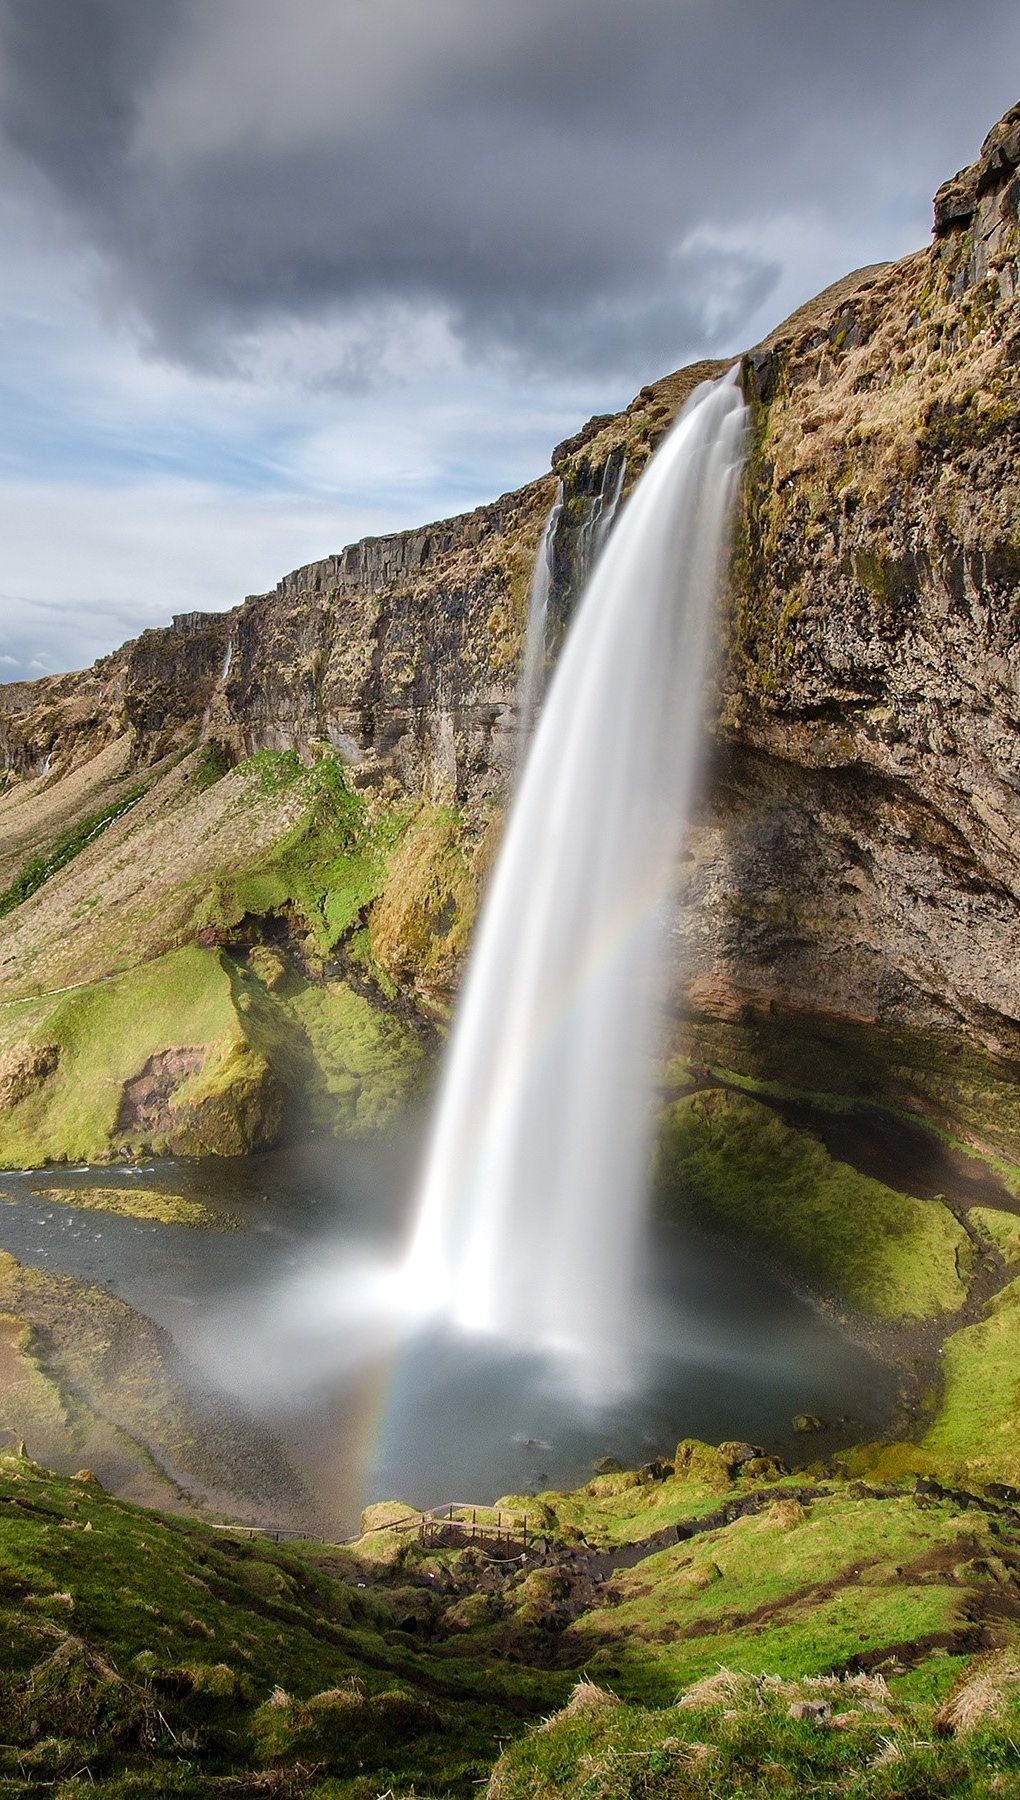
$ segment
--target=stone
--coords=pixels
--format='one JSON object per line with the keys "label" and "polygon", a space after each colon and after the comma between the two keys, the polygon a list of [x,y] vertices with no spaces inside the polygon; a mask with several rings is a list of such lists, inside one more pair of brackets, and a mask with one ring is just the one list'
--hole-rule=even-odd
{"label": "stone", "polygon": [[718,1445],[718,1453],[721,1459],[732,1468],[738,1468],[742,1465],[750,1464],[757,1459],[763,1458],[764,1452],[760,1447],[756,1447],[744,1442],[734,1441],[727,1441]]}
{"label": "stone", "polygon": [[22,1043],[14,1046],[0,1060],[0,1109],[20,1104],[57,1069],[60,1053],[58,1045]]}
{"label": "stone", "polygon": [[787,1715],[790,1719],[821,1723],[829,1719],[831,1713],[831,1709],[828,1703],[820,1700],[813,1701],[799,1701],[791,1703],[788,1709]]}

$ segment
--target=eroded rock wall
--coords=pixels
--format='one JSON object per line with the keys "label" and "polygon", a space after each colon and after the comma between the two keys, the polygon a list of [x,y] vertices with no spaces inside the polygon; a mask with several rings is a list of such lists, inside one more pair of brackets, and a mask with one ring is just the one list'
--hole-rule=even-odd
{"label": "eroded rock wall", "polygon": [[721,756],[711,816],[698,850],[701,931],[689,920],[684,934],[693,960],[774,1003],[819,1007],[866,1019],[962,1028],[995,1050],[1016,1054],[1020,1016],[1020,837],[1020,326],[1018,240],[1020,108],[989,137],[978,163],[939,192],[933,247],[865,277],[826,309],[794,321],[746,362],[755,422],[720,695]]}

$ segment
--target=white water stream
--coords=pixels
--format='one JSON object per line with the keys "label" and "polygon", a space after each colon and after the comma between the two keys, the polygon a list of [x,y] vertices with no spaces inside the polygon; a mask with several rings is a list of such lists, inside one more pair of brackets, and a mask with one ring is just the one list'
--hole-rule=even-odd
{"label": "white water stream", "polygon": [[634,1310],[650,1152],[650,1085],[658,1038],[658,987],[666,911],[682,829],[696,777],[712,619],[744,436],[744,406],[732,374],[694,394],[623,508],[568,635],[529,751],[480,923],[456,1021],[402,1284],[417,1309],[538,1351],[563,1352],[593,1389],[613,1377],[634,1337]]}
{"label": "white water stream", "polygon": [[597,558],[607,539],[620,504],[627,467],[627,459],[623,456],[614,475],[611,457],[605,464],[600,491],[593,499],[580,533],[577,554],[578,572],[582,581],[586,581]]}
{"label": "white water stream", "polygon": [[546,643],[549,601],[552,585],[555,538],[564,503],[564,489],[560,481],[551,509],[547,516],[536,554],[529,597],[524,653],[517,695],[516,749],[518,763],[522,759],[542,697],[546,674]]}

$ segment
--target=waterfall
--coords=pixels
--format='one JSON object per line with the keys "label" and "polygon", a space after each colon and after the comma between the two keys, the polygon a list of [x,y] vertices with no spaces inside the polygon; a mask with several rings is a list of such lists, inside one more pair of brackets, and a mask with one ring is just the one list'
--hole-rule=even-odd
{"label": "waterfall", "polygon": [[203,738],[207,730],[211,713],[213,694],[224,685],[229,675],[233,658],[233,640],[232,635],[228,637],[227,647],[217,683],[204,710],[201,723],[200,734]]}
{"label": "waterfall", "polygon": [[714,602],[743,445],[744,405],[733,374],[694,393],[623,508],[569,631],[527,758],[476,937],[452,1037],[402,1285],[414,1303],[465,1329],[482,1329],[532,1349],[565,1353],[593,1381],[614,1363],[631,1335],[650,1153],[650,1089],[657,1046],[664,925],[682,825],[694,791]]}
{"label": "waterfall", "polygon": [[517,695],[516,750],[519,763],[530,733],[542,695],[546,668],[546,638],[548,607],[553,575],[553,559],[556,533],[564,503],[564,485],[559,481],[552,506],[547,516],[536,554],[529,596],[524,653]]}
{"label": "waterfall", "polygon": [[[595,536],[595,552],[600,552],[612,528],[620,503],[627,470],[627,459],[623,454],[611,492],[607,491],[600,495],[601,502]],[[608,461],[603,480],[603,487],[605,488],[610,466]]]}
{"label": "waterfall", "polygon": [[609,455],[604,467],[599,493],[594,497],[579,534],[577,554],[577,573],[580,584],[586,581],[611,529],[620,501],[627,468],[626,455],[622,456],[618,468],[613,473],[613,456]]}

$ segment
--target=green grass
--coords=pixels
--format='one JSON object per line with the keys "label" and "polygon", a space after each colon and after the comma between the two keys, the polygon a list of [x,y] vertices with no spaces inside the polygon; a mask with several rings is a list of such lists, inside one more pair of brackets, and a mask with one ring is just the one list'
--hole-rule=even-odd
{"label": "green grass", "polygon": [[49,879],[63,868],[116,821],[127,813],[147,793],[147,787],[142,784],[108,805],[78,821],[58,836],[47,850],[31,858],[5,890],[0,893],[0,918],[5,917],[39,890]]}
{"label": "green grass", "polygon": [[944,1390],[936,1421],[922,1441],[923,1448],[943,1466],[964,1468],[974,1477],[1009,1482],[1020,1480],[1020,1279],[1007,1286],[991,1301],[981,1320],[948,1338],[942,1351]]}
{"label": "green grass", "polygon": [[[862,1681],[822,1684],[809,1679],[756,1681],[741,1673],[724,1671],[663,1709],[625,1705],[614,1694],[590,1682],[580,1683],[569,1705],[546,1726],[514,1744],[503,1755],[490,1784],[489,1800],[728,1800],[786,1800],[792,1793],[822,1800],[970,1800],[1015,1794],[1020,1780],[1020,1754],[1016,1742],[1018,1707],[1003,1699],[991,1725],[966,1736],[935,1736],[935,1708],[908,1708],[880,1685]],[[789,1716],[791,1708],[806,1704],[825,1707],[824,1723]],[[826,1722],[835,1716],[842,1722],[836,1730]]]}
{"label": "green grass", "polygon": [[[423,1032],[391,1011],[398,989],[374,950],[371,921],[380,906],[384,924],[405,904],[390,894],[408,831],[409,805],[370,801],[349,787],[344,769],[328,751],[306,768],[295,754],[263,751],[239,764],[223,782],[220,802],[200,802],[213,848],[204,873],[189,865],[179,884],[162,887],[159,910],[165,924],[128,940],[120,912],[103,940],[103,957],[114,972],[78,985],[73,961],[51,976],[30,945],[20,959],[19,975],[55,992],[0,1007],[0,1083],[6,1081],[11,1100],[0,1118],[0,1164],[33,1166],[64,1159],[99,1161],[120,1150],[241,1155],[309,1122],[340,1135],[376,1130],[389,1122],[419,1080],[423,1065]],[[411,950],[430,980],[441,963],[452,971],[464,945],[461,912],[473,903],[473,880],[459,848],[460,822],[443,808],[417,808],[409,842],[424,907]],[[168,1103],[146,1121],[117,1130],[125,1086],[155,1056],[174,1048],[196,1052],[200,1067],[177,1075]],[[198,758],[190,786],[199,791],[222,780],[222,757]],[[263,953],[281,966],[260,977],[257,956]],[[97,821],[84,820],[75,840],[83,848]],[[284,959],[270,945],[282,930],[289,946]],[[130,918],[146,910],[144,880]],[[255,941],[250,971],[243,966],[246,947]],[[143,861],[139,841],[123,853]],[[67,923],[59,936],[62,958],[67,948]],[[89,913],[93,953],[98,919]]]}
{"label": "green grass", "polygon": [[[106,1160],[121,1146],[189,1154],[238,1154],[273,1141],[287,1118],[344,1135],[374,1131],[389,1123],[419,1084],[425,1060],[419,1033],[342,982],[312,983],[269,949],[254,952],[250,972],[219,951],[191,945],[78,991],[0,1009],[0,1056],[38,1045],[58,1051],[57,1065],[0,1115],[0,1165],[35,1168],[51,1160]],[[163,1126],[118,1128],[125,1085],[140,1073],[152,1057],[178,1047],[200,1052],[201,1068],[175,1085]]]}
{"label": "green grass", "polygon": [[663,1552],[613,1577],[614,1603],[610,1610],[590,1613],[571,1633],[586,1666],[608,1671],[619,1692],[662,1701],[679,1684],[701,1678],[721,1664],[780,1674],[822,1673],[872,1649],[952,1628],[961,1621],[961,1596],[952,1585],[930,1585],[910,1572],[934,1550],[950,1551],[950,1562],[974,1557],[973,1535],[948,1504],[920,1513],[909,1496],[880,1503],[837,1495],[812,1502],[806,1512],[783,1503]]}
{"label": "green grass", "polygon": [[710,1090],[681,1099],[668,1108],[662,1132],[658,1182],[665,1207],[705,1227],[731,1236],[781,1262],[785,1269],[862,1312],[881,1319],[905,1321],[953,1312],[966,1298],[972,1248],[966,1234],[943,1205],[902,1194],[832,1158],[818,1140],[785,1124],[772,1110],[747,1096]]}
{"label": "green grass", "polygon": [[[0,1457],[0,1624],[8,1650],[0,1681],[0,1794],[19,1800],[46,1782],[60,1785],[86,1765],[100,1795],[268,1793],[308,1800],[371,1800],[388,1792],[427,1800],[472,1794],[488,1782],[491,1800],[660,1796],[665,1800],[767,1800],[796,1791],[819,1800],[952,1800],[1013,1791],[981,1783],[1020,1772],[1020,1663],[1012,1648],[977,1658],[961,1649],[991,1594],[998,1641],[1016,1644],[1020,1614],[1020,1529],[1007,1512],[961,1511],[956,1501],[852,1490],[839,1483],[805,1507],[788,1497],[617,1572],[567,1628],[547,1622],[566,1589],[557,1569],[491,1569],[471,1550],[425,1551],[412,1536],[390,1539],[393,1554],[378,1558],[374,1536],[346,1548],[245,1541],[124,1504],[87,1482],[62,1481],[10,1454]],[[697,1479],[671,1482],[675,1518],[689,1516],[701,1493]],[[622,1497],[599,1488],[584,1501],[594,1513]],[[873,1654],[889,1675],[854,1673]],[[790,1715],[805,1705],[823,1708],[822,1721]],[[377,1527],[390,1514],[374,1508],[365,1523]],[[590,1673],[564,1707],[581,1667]]]}
{"label": "green grass", "polygon": [[156,1054],[174,1046],[210,1047],[236,1041],[241,1035],[233,1004],[230,979],[217,952],[190,945],[114,978],[55,998],[38,1001],[27,1010],[0,1014],[0,1029],[6,1029],[8,1046],[13,1038],[57,1046],[60,1060],[53,1076],[32,1091],[0,1121],[0,1161],[10,1166],[37,1166],[49,1159],[101,1160],[111,1154],[125,1084]]}
{"label": "green grass", "polygon": [[196,900],[194,926],[230,929],[247,916],[292,915],[304,924],[311,953],[325,958],[358,923],[386,886],[392,852],[405,824],[406,808],[370,810],[363,797],[349,789],[342,767],[332,755],[325,755],[306,769],[294,752],[260,751],[236,768],[255,796],[292,796],[296,818],[256,865],[223,871]]}
{"label": "green grass", "polygon": [[[386,1592],[365,1583],[354,1553],[240,1541],[189,1522],[133,1508],[87,1483],[59,1481],[19,1458],[0,1456],[0,1622],[6,1651],[0,1678],[0,1794],[19,1797],[68,1780],[87,1765],[89,1791],[139,1795],[247,1793],[375,1795],[398,1783],[401,1792],[471,1794],[508,1735],[521,1729],[521,1684],[509,1673],[480,1682],[456,1663],[431,1662],[394,1629]],[[565,1693],[562,1681],[544,1688],[549,1698]]]}

